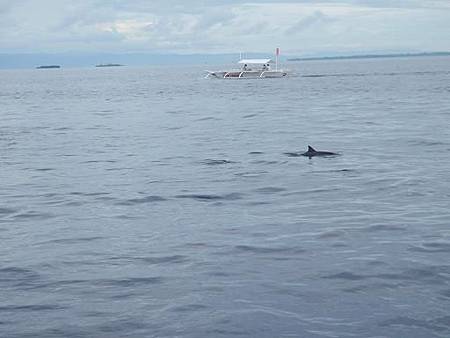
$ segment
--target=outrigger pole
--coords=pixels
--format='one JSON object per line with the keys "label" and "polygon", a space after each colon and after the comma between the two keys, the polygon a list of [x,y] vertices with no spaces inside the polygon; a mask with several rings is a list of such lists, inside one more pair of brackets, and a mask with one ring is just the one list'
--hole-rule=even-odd
{"label": "outrigger pole", "polygon": [[278,58],[280,53],[280,49],[278,46],[276,49],[276,71],[278,71]]}

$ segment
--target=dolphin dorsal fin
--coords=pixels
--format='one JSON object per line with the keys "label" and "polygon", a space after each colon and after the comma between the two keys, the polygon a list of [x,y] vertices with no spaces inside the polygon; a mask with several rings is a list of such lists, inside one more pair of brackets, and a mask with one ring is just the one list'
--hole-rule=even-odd
{"label": "dolphin dorsal fin", "polygon": [[312,147],[308,145],[308,152],[316,152],[316,150]]}

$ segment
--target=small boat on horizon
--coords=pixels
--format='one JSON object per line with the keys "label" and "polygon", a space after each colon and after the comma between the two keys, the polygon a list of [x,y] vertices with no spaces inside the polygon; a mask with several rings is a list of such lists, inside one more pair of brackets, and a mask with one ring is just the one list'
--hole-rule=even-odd
{"label": "small boat on horizon", "polygon": [[36,69],[57,69],[62,67],[59,65],[40,65],[42,66],[37,66]]}
{"label": "small boat on horizon", "polygon": [[121,64],[111,63],[107,63],[109,64],[99,64],[94,67],[120,67],[125,66]]}

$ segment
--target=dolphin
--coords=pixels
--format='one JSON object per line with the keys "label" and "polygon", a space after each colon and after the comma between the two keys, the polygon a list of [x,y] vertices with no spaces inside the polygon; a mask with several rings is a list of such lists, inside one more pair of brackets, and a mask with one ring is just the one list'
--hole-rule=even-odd
{"label": "dolphin", "polygon": [[308,151],[300,155],[305,156],[311,158],[315,156],[335,156],[340,154],[332,152],[326,151],[316,151],[313,147],[309,146],[308,147]]}

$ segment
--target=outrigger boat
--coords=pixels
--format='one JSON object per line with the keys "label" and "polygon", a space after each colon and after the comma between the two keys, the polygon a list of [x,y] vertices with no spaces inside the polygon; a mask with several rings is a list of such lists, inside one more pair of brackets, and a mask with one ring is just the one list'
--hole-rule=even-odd
{"label": "outrigger boat", "polygon": [[275,63],[270,59],[241,59],[238,63],[242,68],[238,70],[222,71],[209,71],[205,78],[212,78],[227,79],[232,78],[236,79],[255,78],[279,78],[287,76],[287,72],[280,69],[278,69],[278,61],[279,49],[277,48],[276,52],[276,56],[275,69],[271,69],[271,64]]}

